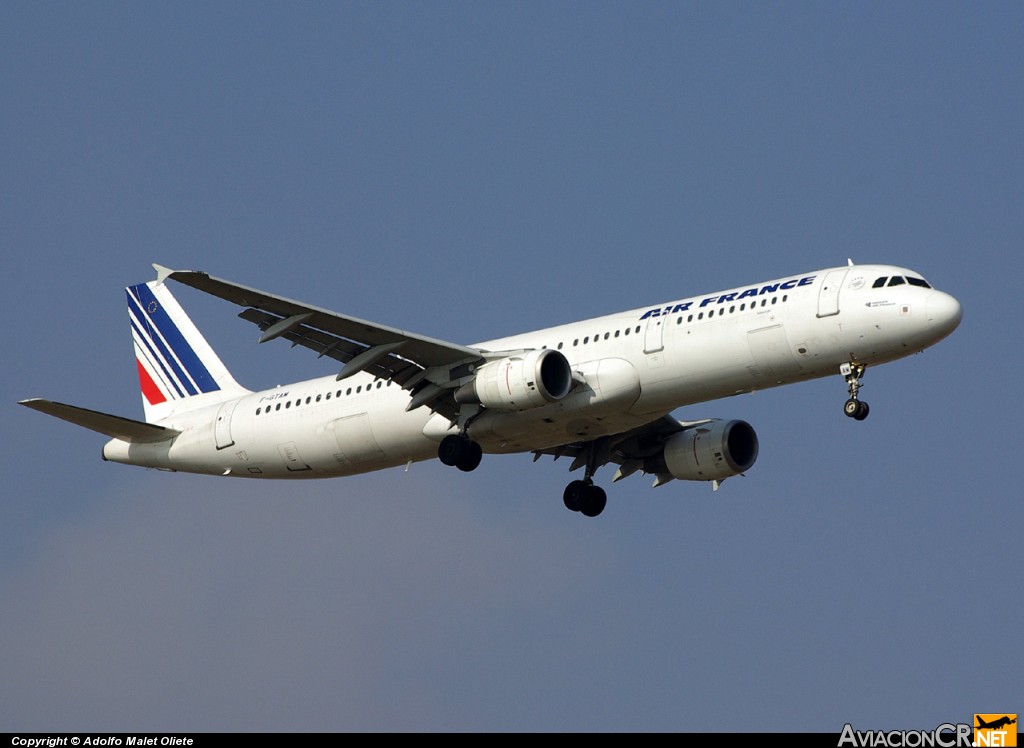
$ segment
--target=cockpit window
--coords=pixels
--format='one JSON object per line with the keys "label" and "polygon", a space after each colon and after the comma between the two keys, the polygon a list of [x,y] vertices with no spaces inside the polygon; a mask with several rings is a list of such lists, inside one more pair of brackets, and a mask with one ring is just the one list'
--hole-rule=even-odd
{"label": "cockpit window", "polygon": [[872,286],[874,288],[879,288],[883,287],[888,279],[889,277],[885,276],[879,278],[875,280]]}
{"label": "cockpit window", "polygon": [[918,287],[927,288],[932,288],[925,280],[908,276],[906,279],[908,284]]}
{"label": "cockpit window", "polygon": [[900,276],[893,276],[887,286],[891,287],[904,284],[905,282],[904,278]]}

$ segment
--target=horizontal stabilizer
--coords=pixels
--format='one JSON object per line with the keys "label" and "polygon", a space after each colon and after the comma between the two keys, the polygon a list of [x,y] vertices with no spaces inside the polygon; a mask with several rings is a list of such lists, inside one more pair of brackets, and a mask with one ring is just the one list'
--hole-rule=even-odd
{"label": "horizontal stabilizer", "polygon": [[19,401],[19,404],[114,438],[131,443],[150,443],[168,440],[182,433],[177,430],[61,403],[36,398]]}

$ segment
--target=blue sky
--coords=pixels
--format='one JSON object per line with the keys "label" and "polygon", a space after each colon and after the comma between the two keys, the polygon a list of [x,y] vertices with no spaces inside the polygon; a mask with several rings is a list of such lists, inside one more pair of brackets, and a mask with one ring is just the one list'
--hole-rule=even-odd
{"label": "blue sky", "polygon": [[[531,3],[489,3],[24,3],[9,5],[0,32],[0,233],[5,259],[3,474],[7,483],[0,522],[0,730],[759,730],[926,729],[980,712],[1020,711],[1020,502],[1021,340],[1015,309],[1024,262],[1024,7],[1014,3]],[[609,488],[609,509],[592,522],[562,508],[566,463],[491,456],[471,475],[433,464],[315,483],[246,482],[151,472],[100,462],[102,438],[14,405],[35,395],[141,418],[122,287],[153,277],[150,262],[197,269],[366,318],[463,343],[845,263],[847,259],[909,266],[962,301],[965,321],[951,337],[926,353],[867,372],[863,394],[873,411],[864,424],[842,417],[845,386],[839,377],[688,408],[676,415],[748,419],[762,439],[758,465],[718,491],[677,481],[655,490],[639,475]],[[256,388],[327,374],[323,361],[282,344],[261,346],[233,307],[180,289],[180,299],[241,383]]]}

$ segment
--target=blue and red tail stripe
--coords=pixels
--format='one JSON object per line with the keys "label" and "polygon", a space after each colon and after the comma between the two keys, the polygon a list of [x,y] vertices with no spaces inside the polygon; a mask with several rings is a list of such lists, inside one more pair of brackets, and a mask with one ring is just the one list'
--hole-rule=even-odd
{"label": "blue and red tail stripe", "polygon": [[127,293],[133,336],[138,346],[138,351],[146,360],[137,360],[143,394],[150,403],[154,404],[165,401],[169,397],[181,398],[202,393],[216,391],[221,388],[186,338],[146,283],[128,287]]}

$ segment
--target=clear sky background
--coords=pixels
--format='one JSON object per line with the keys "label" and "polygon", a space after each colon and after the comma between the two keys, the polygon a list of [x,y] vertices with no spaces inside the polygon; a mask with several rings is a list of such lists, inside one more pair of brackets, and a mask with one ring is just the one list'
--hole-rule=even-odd
{"label": "clear sky background", "polygon": [[[980,712],[1024,712],[1021,666],[1021,295],[1024,224],[1024,5],[1017,3],[112,3],[6,3],[0,28],[0,291],[5,307],[0,532],[0,730],[754,730],[927,729]],[[354,315],[464,343],[836,265],[848,259],[907,265],[962,301],[965,321],[949,339],[920,355],[867,372],[863,394],[873,411],[863,424],[843,417],[844,381],[836,377],[684,409],[678,417],[746,418],[762,439],[758,465],[720,490],[677,481],[655,490],[643,475],[612,485],[601,518],[589,521],[561,506],[568,462],[491,456],[471,475],[429,463],[346,479],[288,484],[168,474],[100,462],[102,437],[14,405],[34,395],[141,418],[123,287],[154,277],[150,262],[197,269]],[[333,365],[283,343],[256,346],[257,331],[229,303],[174,289],[240,382],[255,389],[332,373]]]}

